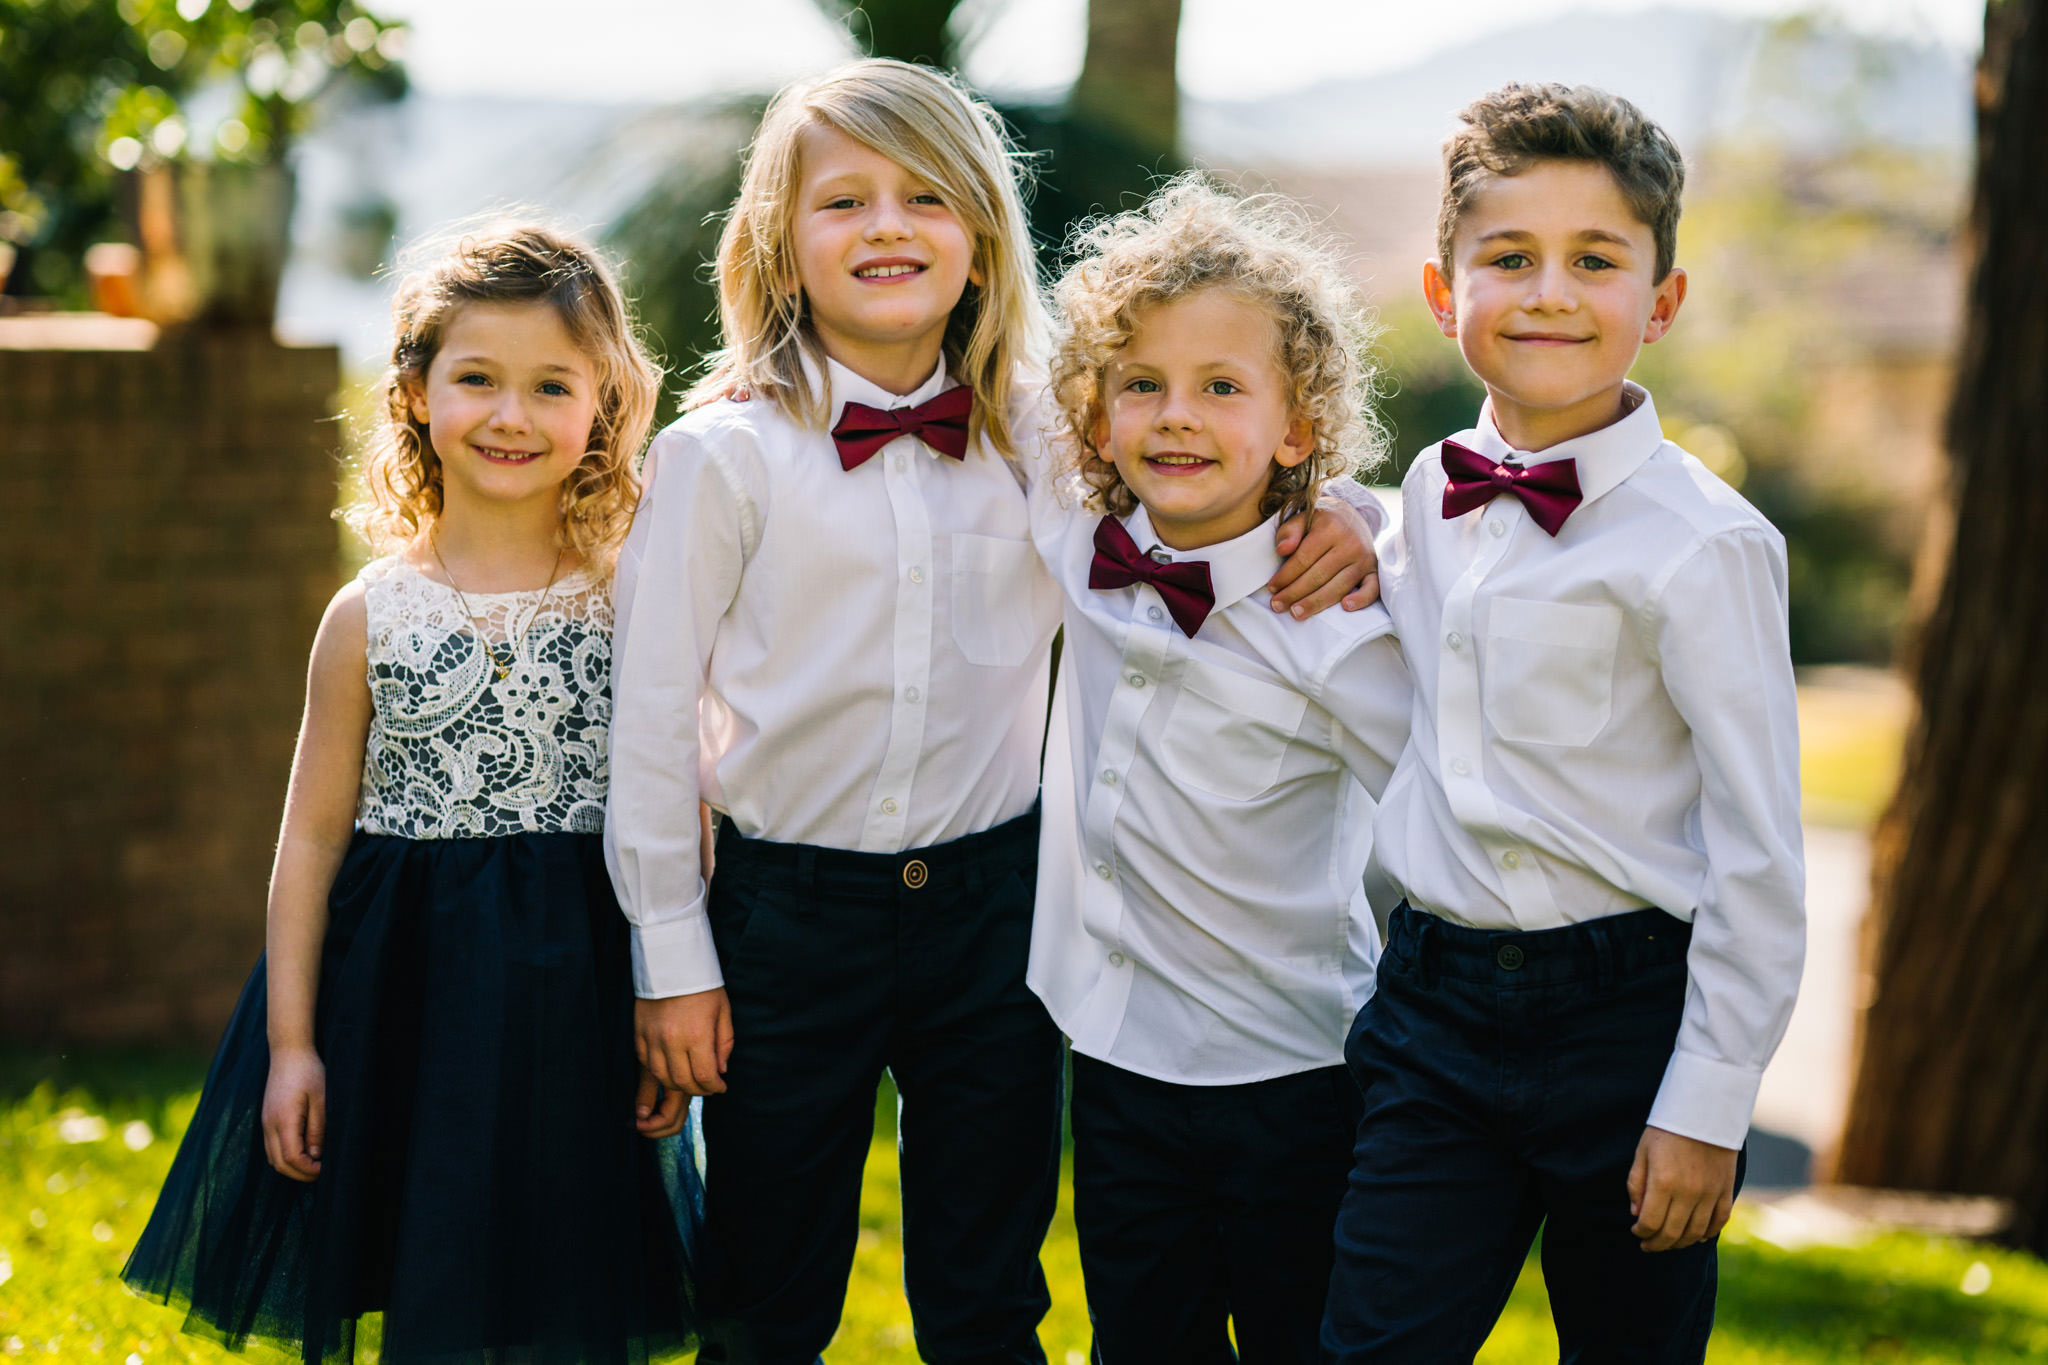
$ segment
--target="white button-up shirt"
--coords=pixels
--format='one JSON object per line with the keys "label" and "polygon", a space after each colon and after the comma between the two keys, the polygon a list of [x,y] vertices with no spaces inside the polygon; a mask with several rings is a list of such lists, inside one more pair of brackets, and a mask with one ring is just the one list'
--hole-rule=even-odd
{"label": "white button-up shirt", "polygon": [[[978,441],[960,461],[901,436],[853,471],[843,470],[828,431],[806,429],[770,401],[718,402],[688,413],[653,440],[641,504],[617,565],[607,867],[629,921],[636,992],[658,999],[723,984],[705,912],[697,805],[701,796],[749,837],[859,851],[896,852],[980,832],[1026,812],[1036,800],[1050,639],[1058,623],[1057,597],[1029,540],[1026,496],[1014,467]],[[942,367],[912,395],[895,396],[830,362],[831,426],[848,400],[884,409],[924,403],[951,384]]]}
{"label": "white button-up shirt", "polygon": [[1232,541],[1183,554],[1162,547],[1141,507],[1124,524],[1141,551],[1208,561],[1217,600],[1195,637],[1185,637],[1150,584],[1103,591],[1087,586],[1098,514],[1084,512],[1070,482],[1062,491],[1033,488],[1033,534],[1061,590],[1066,634],[1046,760],[1037,904],[1028,981],[1080,1053],[1156,1079],[1193,1084],[1245,1083],[1341,1063],[1346,1028],[1370,990],[1379,941],[1360,883],[1370,849],[1373,805],[1405,743],[1412,706],[1407,675],[1385,611],[1327,612],[1302,622],[1272,612],[1265,585],[1278,566],[1273,519]]}
{"label": "white button-up shirt", "polygon": [[1804,926],[1796,703],[1787,632],[1787,569],[1783,538],[1736,493],[1664,436],[1647,392],[1630,384],[1631,412],[1609,427],[1532,455],[1512,451],[1484,408],[1477,428],[1451,438],[1496,462],[1533,463],[1574,458],[1584,500],[1553,540],[1510,494],[1454,519],[1441,515],[1446,478],[1437,447],[1419,457],[1404,480],[1402,529],[1381,542],[1382,579],[1417,688],[1413,741],[1385,795],[1376,826],[1379,863],[1416,906],[1478,929],[1541,930],[1653,905],[1693,924],[1689,990],[1677,1043],[1647,1123],[1727,1148],[1744,1141],[1763,1069],[1784,1034],[1803,965]]}

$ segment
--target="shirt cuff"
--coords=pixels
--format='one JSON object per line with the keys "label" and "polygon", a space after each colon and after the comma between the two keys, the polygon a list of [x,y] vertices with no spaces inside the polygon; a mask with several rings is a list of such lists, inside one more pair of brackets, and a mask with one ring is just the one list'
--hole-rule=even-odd
{"label": "shirt cuff", "polygon": [[697,914],[645,925],[634,925],[631,934],[631,955],[635,994],[640,998],[662,999],[721,988],[723,980],[707,916]]}
{"label": "shirt cuff", "polygon": [[1741,1149],[1749,1128],[1762,1077],[1762,1068],[1738,1065],[1674,1049],[1648,1119],[1648,1125],[1695,1140],[1730,1149]]}

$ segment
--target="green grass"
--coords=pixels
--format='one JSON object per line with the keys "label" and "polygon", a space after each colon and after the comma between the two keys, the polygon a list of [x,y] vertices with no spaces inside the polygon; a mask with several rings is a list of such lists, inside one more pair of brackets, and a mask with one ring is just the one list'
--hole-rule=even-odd
{"label": "green grass", "polygon": [[[0,1051],[0,1356],[70,1361],[211,1362],[235,1359],[209,1342],[177,1334],[178,1314],[126,1293],[117,1272],[141,1227],[194,1103],[204,1063],[196,1059],[93,1055],[64,1058]],[[1860,1246],[1785,1251],[1757,1238],[1741,1220],[1723,1245],[1719,1322],[1709,1359],[1715,1365],[1840,1365],[1871,1361],[1987,1365],[2048,1359],[2048,1265],[2024,1256],[1955,1241],[1892,1233]],[[832,1365],[889,1365],[916,1360],[901,1292],[895,1163],[884,1099],[863,1204],[860,1250],[843,1326],[827,1356]],[[1069,1205],[1066,1190],[1044,1257],[1056,1303],[1042,1330],[1052,1365],[1085,1361],[1087,1328]],[[1540,1278],[1532,1260],[1481,1360],[1496,1365],[1556,1359]]]}

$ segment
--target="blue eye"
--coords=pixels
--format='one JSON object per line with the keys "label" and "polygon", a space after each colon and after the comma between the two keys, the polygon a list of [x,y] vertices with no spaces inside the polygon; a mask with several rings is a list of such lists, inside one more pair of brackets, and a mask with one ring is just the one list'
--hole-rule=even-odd
{"label": "blue eye", "polygon": [[1209,392],[1222,396],[1234,395],[1242,390],[1231,381],[1223,379],[1211,380],[1206,387]]}
{"label": "blue eye", "polygon": [[540,387],[541,391],[551,396],[568,396],[570,391],[565,385],[558,381],[544,381]]}
{"label": "blue eye", "polygon": [[469,372],[458,377],[455,382],[459,385],[487,385],[490,381],[487,376],[477,372]]}

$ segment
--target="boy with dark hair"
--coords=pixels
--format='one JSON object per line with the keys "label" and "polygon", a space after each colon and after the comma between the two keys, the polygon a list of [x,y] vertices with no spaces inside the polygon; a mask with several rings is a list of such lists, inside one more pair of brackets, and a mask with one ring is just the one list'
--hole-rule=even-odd
{"label": "boy with dark hair", "polygon": [[1795,691],[1789,658],[1784,540],[1738,495],[1662,435],[1649,394],[1625,378],[1641,347],[1667,332],[1687,292],[1673,261],[1684,168],[1671,139],[1625,100],[1585,87],[1509,85],[1467,107],[1447,148],[1438,258],[1423,270],[1428,305],[1489,393],[1476,426],[1423,453],[1404,480],[1404,528],[1383,550],[1382,580],[1417,690],[1413,737],[1375,819],[1377,856],[1406,899],[1394,914],[1374,996],[1355,1020],[1345,1053],[1366,1106],[1338,1232],[1323,1347],[1339,1363],[1470,1360],[1486,1339],[1541,1225],[1544,1269],[1564,1361],[1700,1361],[1713,1320],[1716,1235],[1728,1219],[1759,1079],[1787,1024],[1804,955]]}

